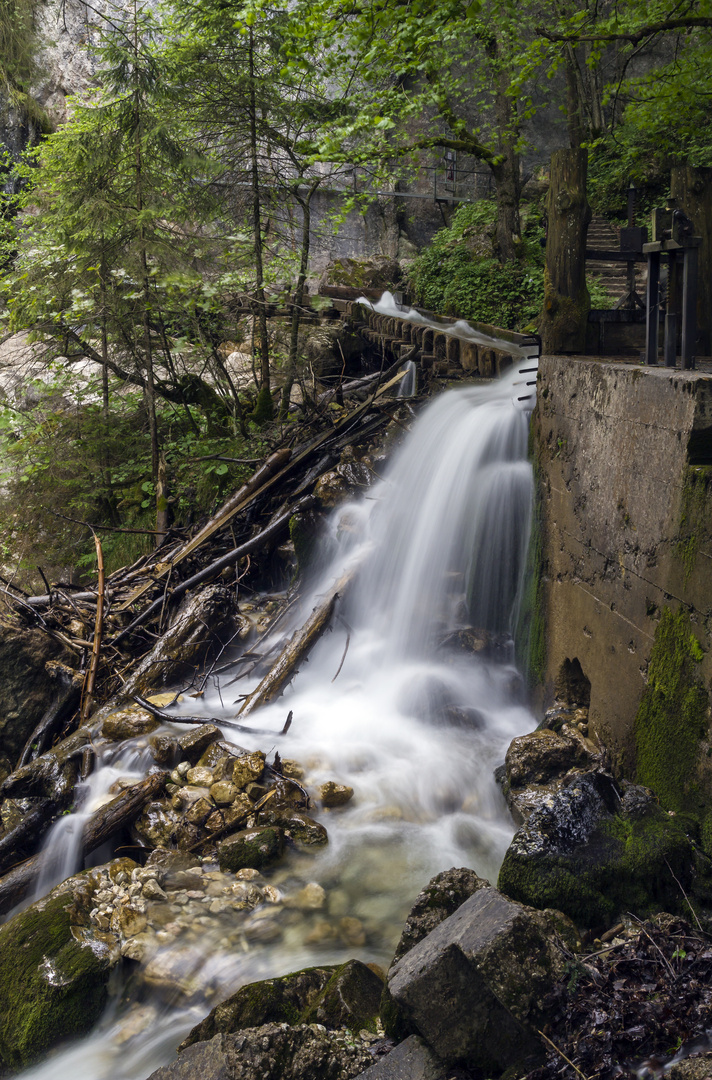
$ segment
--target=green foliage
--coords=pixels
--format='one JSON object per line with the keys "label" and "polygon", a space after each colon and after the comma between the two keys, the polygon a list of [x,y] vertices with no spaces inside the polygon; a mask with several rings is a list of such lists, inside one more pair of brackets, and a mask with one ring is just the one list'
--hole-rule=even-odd
{"label": "green foliage", "polygon": [[538,220],[533,215],[525,230],[520,260],[502,265],[492,254],[484,254],[487,247],[492,248],[492,233],[496,210],[493,202],[482,200],[471,204],[464,204],[455,212],[451,226],[440,230],[428,248],[418,256],[410,270],[410,277],[418,303],[438,313],[491,324],[510,329],[521,329],[538,317],[543,301],[543,250],[538,242],[542,230]]}
{"label": "green foliage", "polygon": [[643,695],[634,726],[636,745],[636,779],[654,790],[666,810],[698,812],[702,802],[696,779],[695,764],[700,742],[707,733],[708,695],[696,672],[703,655],[699,642],[692,631],[689,617],[682,607],[675,613],[666,608],[663,612],[656,633],[649,664],[647,685]]}
{"label": "green foliage", "polygon": [[[33,409],[21,412],[4,405],[0,409],[0,516],[9,526],[4,557],[18,573],[17,581],[32,587],[39,584],[36,569],[40,563],[48,575],[60,578],[75,569],[91,577],[95,571],[95,552],[91,533],[82,522],[99,526],[107,572],[130,563],[153,548],[154,507],[150,441],[145,407],[141,393],[114,393],[111,420],[107,423],[97,402],[99,388],[94,380],[83,386],[58,366],[53,381],[33,384],[32,391],[39,399]],[[196,431],[186,414],[165,403],[158,409],[158,424],[169,473],[169,503],[174,524],[186,527],[198,517],[211,513],[230,490],[240,485],[254,466],[215,460],[219,457],[256,458],[268,450],[259,435],[247,441],[235,436],[209,437],[205,420]]]}

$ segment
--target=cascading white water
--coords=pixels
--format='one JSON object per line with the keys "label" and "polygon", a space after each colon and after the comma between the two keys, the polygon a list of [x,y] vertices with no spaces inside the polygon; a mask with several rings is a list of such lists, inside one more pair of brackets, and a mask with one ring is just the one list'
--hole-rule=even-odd
{"label": "cascading white water", "polygon": [[[320,815],[329,832],[329,845],[318,857],[293,856],[273,872],[270,879],[287,895],[308,881],[320,882],[328,894],[324,911],[289,916],[280,941],[238,954],[202,933],[200,947],[173,946],[175,960],[193,965],[193,978],[223,996],[242,983],[281,974],[310,963],[328,963],[354,956],[387,964],[404,918],[415,894],[434,873],[454,865],[469,866],[494,879],[513,830],[492,774],[512,738],[533,726],[532,717],[522,702],[519,676],[501,648],[498,662],[450,650],[441,643],[467,625],[501,640],[513,629],[528,538],[532,480],[526,459],[527,415],[513,405],[516,372],[495,384],[449,392],[428,407],[394,456],[391,466],[363,501],[339,508],[329,523],[320,569],[292,629],[348,567],[355,574],[332,631],[322,638],[281,700],[260,710],[258,725],[275,735],[238,735],[243,747],[279,752],[304,764],[310,788],[330,779],[352,786],[356,796],[344,809]],[[93,1036],[24,1075],[39,1080],[69,1076],[79,1080],[142,1080],[169,1056],[166,1031],[173,1046],[214,1000],[167,1016],[155,1006],[141,1032],[126,1043],[125,1026],[113,1011]],[[208,716],[234,716],[236,695],[250,692],[256,677],[233,681],[239,667],[225,675],[220,690],[201,702]],[[366,938],[363,947],[345,946],[334,929],[345,916],[359,920]],[[288,737],[279,737],[288,709],[295,716]],[[181,707],[195,713],[195,699]]]}

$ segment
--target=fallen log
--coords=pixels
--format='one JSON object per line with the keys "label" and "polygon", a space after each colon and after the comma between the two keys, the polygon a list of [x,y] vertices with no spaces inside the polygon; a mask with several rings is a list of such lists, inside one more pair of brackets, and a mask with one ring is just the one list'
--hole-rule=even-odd
{"label": "fallen log", "polygon": [[39,757],[52,737],[74,714],[80,702],[81,688],[83,678],[81,674],[63,664],[54,663],[54,675],[58,684],[57,694],[28,738],[18,761],[18,768]]}
{"label": "fallen log", "polygon": [[380,381],[386,382],[393,377],[406,362],[413,360],[419,351],[418,345],[414,345],[407,353],[386,369],[355,380],[348,381],[335,388],[329,390],[319,396],[316,403],[320,406],[326,404],[334,400],[339,394],[344,395],[371,388]]}
{"label": "fallen log", "polygon": [[[155,773],[148,776],[142,781],[125,790],[109,803],[105,804],[90,817],[84,829],[82,844],[82,857],[86,856],[106,842],[120,830],[130,824],[142,811],[147,803],[162,791],[165,781],[165,773]],[[42,868],[43,860],[41,854],[36,854],[11,870],[0,879],[0,914],[4,914],[26,897],[36,883]]]}
{"label": "fallen log", "polygon": [[9,867],[29,851],[36,849],[41,838],[47,830],[58,810],[58,804],[49,799],[43,799],[39,805],[28,811],[18,825],[3,836],[0,842],[0,874],[4,873]]}
{"label": "fallen log", "polygon": [[303,627],[290,638],[278,659],[256,688],[245,700],[238,712],[238,716],[245,716],[260,706],[268,703],[279,696],[313,646],[328,627],[338,599],[350,581],[352,574],[348,571],[333,586],[322,601],[312,612]]}
{"label": "fallen log", "polygon": [[154,584],[156,579],[163,577],[172,568],[177,565],[226,524],[237,511],[245,506],[287,463],[292,455],[292,450],[285,448],[270,455],[248,480],[195,535],[172,556],[169,562],[159,563],[154,567],[152,580],[138,587],[116,610],[123,611],[129,607]]}
{"label": "fallen log", "polygon": [[91,740],[91,735],[88,729],[84,726],[35,759],[19,767],[0,784],[0,796],[17,798],[32,797],[50,798],[61,804],[66,798],[68,801],[73,791],[78,766],[77,759],[81,757],[84,748]]}
{"label": "fallen log", "polygon": [[155,612],[160,611],[166,601],[174,601],[196,586],[210,579],[242,558],[268,543],[282,531],[294,514],[310,507],[315,501],[312,496],[306,496],[286,511],[253,538],[229,552],[177,586],[168,594],[167,598],[161,597],[153,602],[113,639],[112,644],[117,644],[139,626],[146,622]]}

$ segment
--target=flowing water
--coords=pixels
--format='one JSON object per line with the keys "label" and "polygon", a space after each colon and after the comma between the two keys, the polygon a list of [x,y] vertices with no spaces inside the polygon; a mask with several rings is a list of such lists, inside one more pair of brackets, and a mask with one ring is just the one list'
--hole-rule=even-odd
{"label": "flowing water", "polygon": [[[513,404],[523,377],[515,371],[497,383],[445,393],[428,406],[394,455],[388,470],[363,500],[340,507],[331,517],[310,591],[279,633],[284,640],[345,571],[353,575],[330,632],[323,636],[281,699],[255,713],[255,724],[274,735],[237,735],[242,746],[295,759],[303,764],[310,788],[330,779],[351,786],[356,794],[346,807],[319,815],[329,831],[329,845],[316,856],[292,855],[268,877],[286,898],[306,882],[318,882],[327,893],[323,911],[300,913],[285,907],[283,927],[254,945],[224,929],[210,941],[202,932],[165,950],[165,963],[190,968],[193,992],[174,1003],[145,1000],[126,1014],[117,998],[98,1029],[87,1039],[23,1075],[39,1080],[69,1076],[76,1080],[141,1080],[168,1059],[185,1032],[219,999],[241,984],[317,963],[332,963],[352,956],[387,965],[413,897],[434,873],[452,866],[469,866],[493,880],[514,829],[492,775],[512,738],[534,726],[513,661],[512,643],[529,532],[533,477],[526,459],[528,414]],[[146,766],[139,747],[105,762],[92,779],[84,807],[95,806],[118,775],[142,773]],[[257,676],[232,681],[245,670],[238,662],[201,706],[209,716],[234,717],[237,697],[253,688]],[[361,928],[361,945],[348,944],[333,930],[346,918]],[[71,872],[67,861],[50,871],[43,887]],[[477,655],[462,650],[463,639],[485,647]],[[294,716],[289,734],[280,736],[288,710]],[[180,708],[195,712],[196,700],[186,700]],[[63,847],[55,834],[52,849]]]}

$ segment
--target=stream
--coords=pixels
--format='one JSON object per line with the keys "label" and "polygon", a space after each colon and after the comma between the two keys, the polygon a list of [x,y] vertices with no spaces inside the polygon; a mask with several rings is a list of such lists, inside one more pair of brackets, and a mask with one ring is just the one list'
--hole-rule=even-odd
{"label": "stream", "polygon": [[[453,866],[468,866],[494,881],[514,829],[492,773],[512,739],[535,726],[514,661],[512,636],[520,598],[530,523],[533,477],[527,460],[528,412],[515,404],[523,378],[516,368],[499,382],[445,392],[427,406],[390,460],[388,469],[363,499],[339,507],[331,517],[303,597],[274,631],[279,640],[293,632],[335,580],[350,569],[355,575],[329,632],[320,640],[282,698],[256,713],[255,725],[274,734],[234,734],[241,747],[299,761],[310,790],[330,779],[355,789],[349,805],[316,815],[328,829],[329,843],[316,854],[293,853],[264,875],[281,902],[208,920],[161,947],[160,961],[181,985],[181,992],[129,997],[119,979],[108,1011],[94,1033],[21,1075],[34,1080],[141,1080],[170,1059],[183,1036],[213,1005],[241,985],[311,965],[341,962],[352,957],[387,967],[414,897],[435,873]],[[87,784],[80,812],[56,823],[48,839],[42,892],[75,871],[82,817],[101,804],[118,777],[140,778],[151,764],[143,740],[108,748]],[[257,684],[238,660],[200,700],[183,700],[177,711],[233,718],[240,698]],[[323,888],[323,903],[312,908],[289,903],[308,884]],[[474,626],[484,649],[474,655],[460,644]],[[290,709],[294,720],[287,736],[279,735]],[[178,718],[168,731],[183,732]]]}

